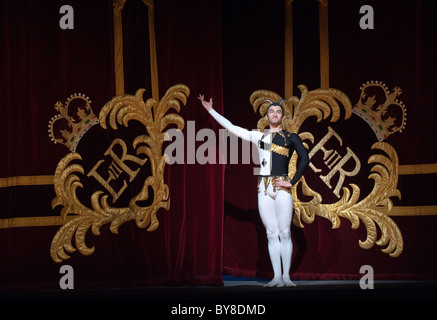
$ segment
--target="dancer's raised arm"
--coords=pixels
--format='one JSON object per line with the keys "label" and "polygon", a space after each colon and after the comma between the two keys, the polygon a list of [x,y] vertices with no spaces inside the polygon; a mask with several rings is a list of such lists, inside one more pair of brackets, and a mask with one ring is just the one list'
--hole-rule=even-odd
{"label": "dancer's raised arm", "polygon": [[254,142],[251,132],[251,131],[248,130],[234,125],[227,119],[218,113],[213,109],[213,102],[211,97],[209,101],[204,100],[204,95],[200,94],[199,94],[198,98],[202,103],[203,106],[218,123],[223,127],[228,130],[232,133],[244,140],[250,141]]}

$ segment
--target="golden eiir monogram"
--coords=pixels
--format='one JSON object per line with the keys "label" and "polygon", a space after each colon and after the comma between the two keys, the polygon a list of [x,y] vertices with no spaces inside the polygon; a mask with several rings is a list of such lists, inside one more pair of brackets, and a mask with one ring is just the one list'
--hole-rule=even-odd
{"label": "golden eiir monogram", "polygon": [[[181,101],[185,106],[189,90],[187,86],[180,84],[169,88],[161,100],[157,101],[153,99],[143,100],[144,89],[138,89],[135,95],[122,95],[114,97],[103,107],[97,120],[90,107],[90,100],[83,95],[74,96],[64,105],[57,103],[56,108],[61,113],[50,121],[49,130],[52,139],[65,145],[72,151],[59,161],[54,176],[54,184],[56,195],[52,202],[52,208],[62,205],[61,216],[66,220],[53,238],[50,251],[53,261],[60,262],[71,257],[66,253],[78,250],[83,255],[91,255],[95,249],[86,245],[85,236],[90,228],[94,235],[99,235],[101,226],[110,222],[110,230],[116,234],[120,225],[134,219],[138,227],[152,231],[160,226],[156,215],[159,208],[170,209],[169,187],[164,182],[165,161],[162,150],[165,129],[170,125],[176,125],[177,129],[182,130],[185,124],[184,119],[179,114],[169,112],[170,108],[179,112]],[[119,137],[115,138],[102,156],[86,174],[82,163],[83,157],[75,151],[79,141],[90,125],[99,123],[105,131],[109,126],[116,131],[120,125],[127,130],[129,121],[139,122],[143,127],[142,133],[134,138],[132,144],[135,155],[128,153],[128,144]],[[150,162],[151,174],[142,181],[139,192],[130,199],[127,207],[114,206],[128,186],[143,169],[146,161]],[[90,192],[90,208],[80,201],[76,191],[85,187],[81,179],[85,175],[99,182],[104,189]],[[73,105],[77,111],[77,117],[68,116]],[[112,204],[107,200],[112,195]],[[71,243],[74,237],[76,246]],[[148,198],[153,195],[153,199]]]}

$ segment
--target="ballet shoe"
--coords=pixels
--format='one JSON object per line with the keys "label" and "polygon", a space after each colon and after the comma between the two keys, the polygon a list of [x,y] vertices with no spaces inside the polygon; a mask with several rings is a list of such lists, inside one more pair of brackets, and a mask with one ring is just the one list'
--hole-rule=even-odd
{"label": "ballet shoe", "polygon": [[289,277],[283,277],[282,280],[283,284],[287,287],[296,287],[296,284],[292,281],[291,281]]}
{"label": "ballet shoe", "polygon": [[263,286],[265,287],[283,287],[284,285],[284,284],[281,277],[276,277],[274,278],[268,283]]}

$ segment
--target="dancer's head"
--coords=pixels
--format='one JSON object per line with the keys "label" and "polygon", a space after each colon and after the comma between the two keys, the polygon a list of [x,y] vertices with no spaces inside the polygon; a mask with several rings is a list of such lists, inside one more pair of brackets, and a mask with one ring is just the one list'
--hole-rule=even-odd
{"label": "dancer's head", "polygon": [[282,106],[281,103],[287,100],[283,99],[276,102],[275,102],[269,99],[267,99],[263,101],[267,101],[270,103],[267,109],[266,115],[265,115],[268,121],[270,126],[278,126],[281,124],[284,114],[284,110]]}

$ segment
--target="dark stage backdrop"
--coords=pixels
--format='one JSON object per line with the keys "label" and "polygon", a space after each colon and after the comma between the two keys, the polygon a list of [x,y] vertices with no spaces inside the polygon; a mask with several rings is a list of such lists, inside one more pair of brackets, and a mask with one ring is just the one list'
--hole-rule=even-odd
{"label": "dark stage backdrop", "polygon": [[[334,1],[329,1],[329,41],[330,87],[342,90],[355,106],[360,97],[360,87],[367,81],[383,81],[392,91],[397,85],[403,90],[398,99],[405,103],[407,111],[406,129],[391,135],[385,140],[397,151],[400,165],[436,164],[437,156],[436,144],[433,140],[437,115],[434,107],[437,103],[435,74],[437,70],[435,41],[437,36],[433,15],[436,11],[436,4],[425,1]],[[339,229],[333,229],[330,221],[318,216],[312,224],[304,224],[304,229],[292,226],[292,235],[294,242],[292,277],[299,279],[356,279],[362,276],[359,272],[361,265],[372,265],[376,278],[435,278],[437,269],[436,242],[432,237],[437,221],[434,208],[427,212],[432,214],[417,215],[412,208],[405,216],[391,216],[402,233],[404,247],[400,257],[393,258],[380,250],[385,247],[376,245],[369,249],[360,249],[358,242],[366,240],[366,231],[362,222],[357,229],[352,229],[350,221],[342,218]],[[247,128],[255,129],[260,115],[253,112],[248,98],[257,89],[270,89],[284,97],[284,18],[282,3],[268,1],[244,2],[223,2],[223,34],[224,105],[225,115],[233,122]],[[237,276],[272,277],[264,230],[257,212],[256,180],[249,165],[227,164],[225,175],[224,272]],[[320,88],[319,1],[293,1],[294,95],[300,97],[299,84],[304,84],[311,90]],[[436,205],[435,169],[427,174],[400,174],[398,186],[402,199],[391,198],[395,206],[402,206],[431,208]],[[370,148],[370,144],[377,141],[370,127],[353,113],[351,119],[330,125],[342,136],[343,142],[358,154],[360,149]],[[360,29],[360,7],[366,4],[374,9],[374,29]],[[314,135],[324,135],[328,121],[318,123],[310,118],[304,124],[301,131],[309,131]],[[308,167],[305,176],[316,190],[324,184],[312,169]],[[366,174],[360,178],[359,185],[366,186],[368,179]],[[359,158],[364,169],[368,155],[361,154]],[[332,195],[332,190],[326,189],[322,197]],[[346,178],[344,186],[356,182]],[[363,196],[367,193],[362,189]]]}
{"label": "dark stage backdrop", "polygon": [[[74,268],[76,288],[158,285],[222,285],[222,274],[255,277],[272,277],[264,229],[258,216],[256,178],[253,174],[254,164],[175,164],[165,166],[164,180],[169,186],[171,203],[169,210],[160,209],[156,215],[161,225],[153,232],[137,227],[133,221],[122,224],[115,235],[107,224],[100,227],[100,235],[95,235],[89,230],[86,235],[86,243],[96,249],[89,257],[73,251],[70,259],[60,263],[53,262],[50,256],[50,244],[60,225],[50,225],[61,209],[50,207],[55,195],[52,176],[58,163],[68,152],[65,147],[51,142],[47,130],[48,121],[57,113],[53,107],[57,100],[64,102],[70,94],[83,93],[90,97],[95,115],[115,94],[115,85],[112,1],[0,1],[0,113],[0,223],[0,290],[59,289],[60,265],[69,264]],[[208,127],[218,133],[220,128],[204,110],[197,99],[199,92],[213,98],[215,109],[237,125],[254,130],[259,117],[253,110],[248,98],[257,89],[268,89],[284,96],[284,0],[195,1],[155,0],[155,25],[160,98],[173,85],[183,83],[190,88],[190,96],[179,112],[185,120],[185,137],[189,122],[195,125],[195,132]],[[436,53],[435,3],[428,1],[362,1],[332,0],[329,4],[330,87],[342,90],[354,104],[359,100],[361,84],[373,80],[383,81],[391,90],[398,85],[404,93],[399,97],[407,107],[408,116],[405,131],[391,135],[386,141],[396,150],[401,165],[437,164],[437,150],[434,141],[437,97],[435,57]],[[333,279],[360,278],[359,269],[364,264],[373,266],[377,278],[435,278],[437,267],[437,245],[432,236],[437,223],[436,215],[391,216],[403,235],[403,251],[399,257],[393,259],[376,245],[369,249],[359,248],[358,241],[366,238],[366,230],[362,224],[355,230],[345,218],[338,229],[333,229],[329,220],[319,217],[302,228],[292,227],[294,246],[292,277],[300,279]],[[125,93],[134,94],[138,88],[146,88],[144,99],[151,98],[151,91],[147,7],[139,0],[127,0],[123,10],[124,77]],[[294,95],[301,96],[297,85],[304,84],[311,90],[320,87],[318,1],[294,0],[293,4],[294,70]],[[435,206],[435,173],[399,175],[400,200],[393,199],[395,207]],[[332,125],[348,143],[373,143],[376,137],[364,121],[353,114],[350,120]],[[374,30],[359,29],[360,7],[364,4],[371,4],[375,13]],[[64,3],[74,7],[74,30],[62,30],[59,26],[60,8]],[[309,119],[302,128],[320,138],[329,124]],[[323,185],[309,168],[305,176],[316,187]],[[359,131],[346,137],[352,126]],[[196,141],[196,148],[204,142]]]}

